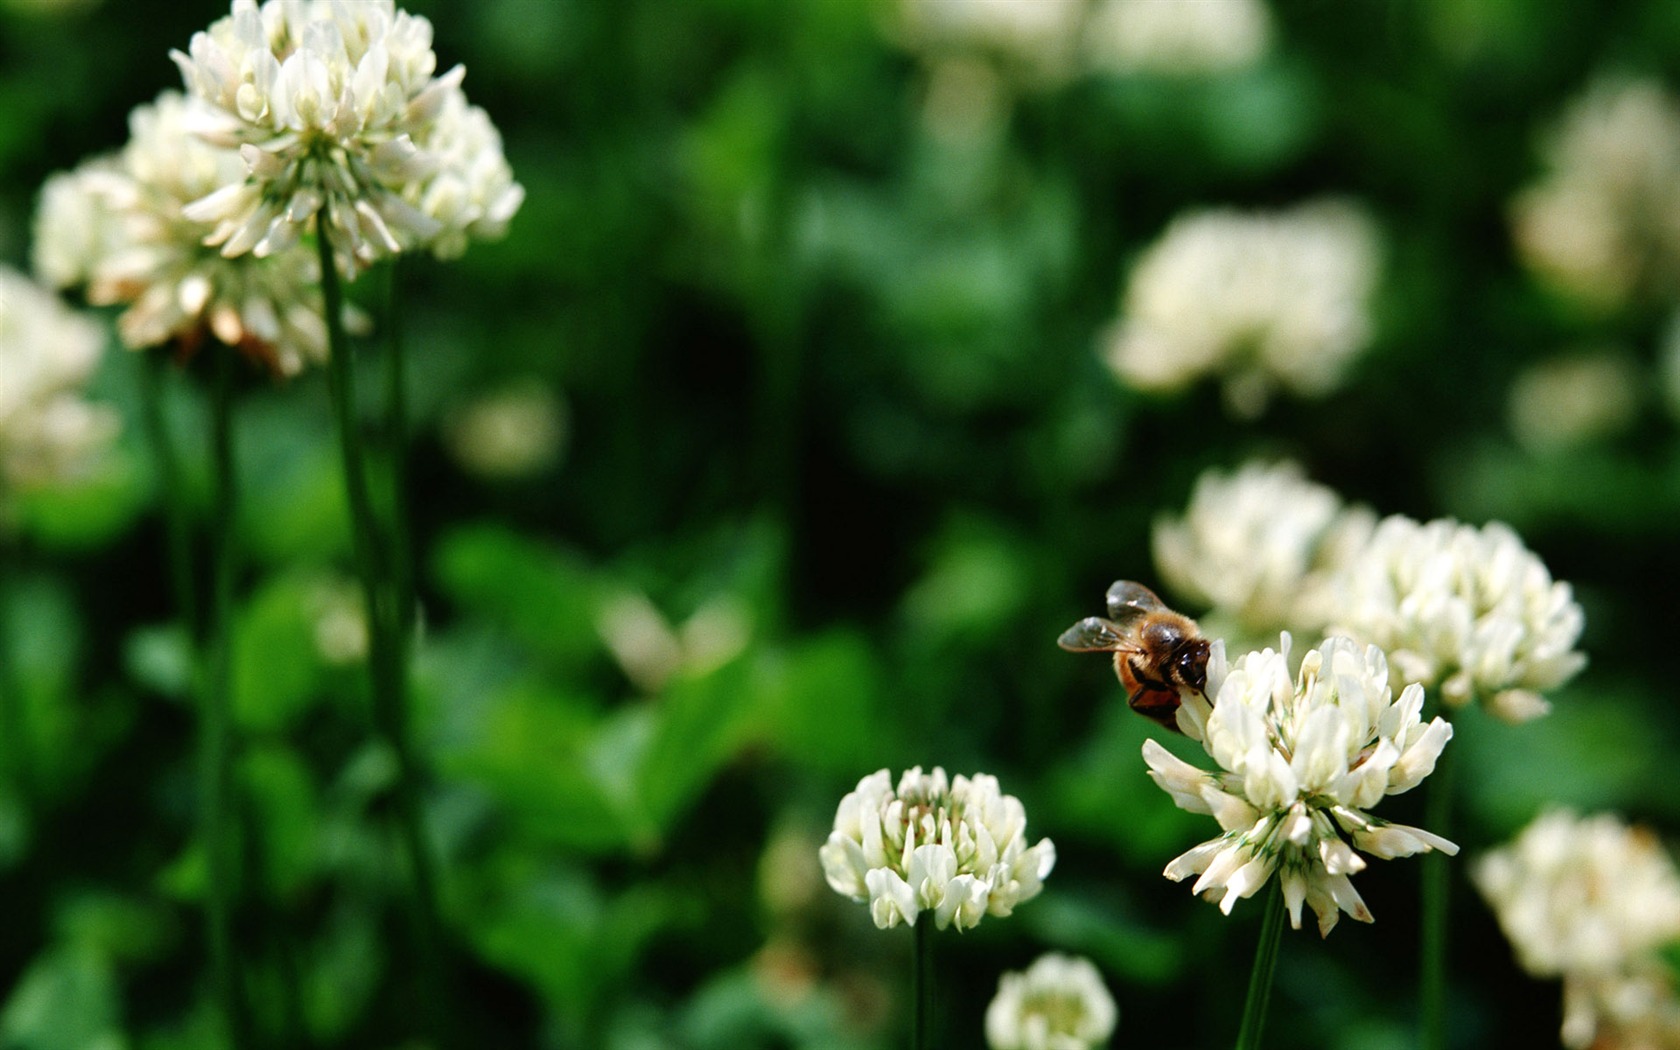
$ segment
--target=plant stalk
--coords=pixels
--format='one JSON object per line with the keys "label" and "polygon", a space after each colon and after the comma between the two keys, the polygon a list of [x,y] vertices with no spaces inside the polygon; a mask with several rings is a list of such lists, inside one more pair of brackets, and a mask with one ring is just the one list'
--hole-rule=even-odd
{"label": "plant stalk", "polygon": [[[1433,851],[1422,857],[1420,931],[1420,1046],[1425,1050],[1444,1050],[1447,1045],[1448,929],[1451,884],[1448,856]],[[1431,832],[1450,838],[1456,763],[1450,746],[1439,757],[1429,783],[1425,806],[1425,827]]]}
{"label": "plant stalk", "polygon": [[218,347],[211,416],[211,450],[212,508],[210,537],[212,578],[209,593],[209,617],[202,672],[203,701],[200,736],[201,816],[208,868],[207,907],[211,958],[232,1046],[240,1050],[252,1046],[251,1021],[234,947],[232,926],[236,859],[230,800],[233,779],[232,700],[232,605],[236,558],[237,493],[232,452],[233,349]]}
{"label": "plant stalk", "polygon": [[1280,944],[1285,910],[1282,903],[1281,882],[1274,873],[1271,887],[1266,896],[1263,918],[1239,1033],[1236,1045],[1237,1050],[1259,1050],[1267,1015]]}
{"label": "plant stalk", "polygon": [[931,1050],[933,1043],[931,1036],[934,1012],[931,916],[924,914],[913,927],[914,935],[912,986],[913,999],[912,1050]]}
{"label": "plant stalk", "polygon": [[419,800],[419,773],[408,731],[406,646],[402,640],[404,615],[400,612],[392,550],[381,534],[370,492],[349,344],[342,323],[342,290],[329,238],[327,204],[318,215],[318,243],[325,318],[329,342],[329,387],[337,419],[347,495],[352,518],[353,544],[368,623],[373,725],[397,762],[394,796],[399,834],[407,861],[412,889],[410,908],[423,984],[422,1005],[441,1039],[443,1015],[439,943],[440,924],[434,864],[424,832]]}

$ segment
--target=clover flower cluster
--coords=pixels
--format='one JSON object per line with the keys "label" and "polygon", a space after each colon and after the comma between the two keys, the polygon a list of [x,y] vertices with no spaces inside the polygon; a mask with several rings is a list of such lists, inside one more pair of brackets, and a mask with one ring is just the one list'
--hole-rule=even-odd
{"label": "clover flower cluster", "polygon": [[1104,359],[1122,383],[1142,390],[1168,392],[1184,389],[1203,377],[1219,376],[1227,405],[1237,416],[1254,417],[1279,387],[1301,396],[1323,396],[1338,386],[1351,360],[1368,344],[1372,333],[1370,301],[1379,272],[1380,237],[1373,221],[1359,206],[1343,200],[1320,200],[1275,213],[1246,213],[1229,209],[1198,210],[1178,217],[1136,263],[1124,292],[1119,318],[1105,338]]}
{"label": "clover flower cluster", "polygon": [[985,1032],[989,1050],[1087,1050],[1107,1044],[1116,1028],[1119,1011],[1098,970],[1088,959],[1051,952],[1041,956],[1024,971],[1005,973],[985,1015]]}
{"label": "clover flower cluster", "polygon": [[228,260],[203,243],[211,228],[186,216],[188,204],[243,178],[244,166],[237,152],[205,142],[191,131],[203,104],[174,92],[164,92],[153,103],[137,107],[130,116],[130,139],[118,155],[92,159],[71,172],[54,175],[45,187],[35,226],[35,269],[60,288],[82,287],[91,304],[125,306],[116,325],[124,345],[137,349],[173,342],[190,349],[210,335],[288,376],[326,357],[326,338],[315,253],[295,244],[262,260]]}
{"label": "clover flower cluster", "polygon": [[1680,271],[1680,102],[1656,81],[1604,77],[1568,106],[1541,148],[1546,175],[1515,198],[1511,210],[1513,236],[1522,260],[1546,283],[1581,302],[1612,310],[1644,296],[1666,297]]}
{"label": "clover flower cluster", "polygon": [[1277,876],[1292,925],[1299,930],[1303,903],[1316,912],[1320,934],[1327,935],[1343,912],[1364,923],[1373,917],[1348,877],[1367,867],[1359,852],[1386,859],[1434,850],[1456,854],[1456,845],[1425,830],[1383,821],[1367,811],[1385,796],[1409,791],[1430,774],[1453,729],[1444,719],[1420,720],[1423,692],[1415,683],[1393,697],[1384,653],[1343,638],[1330,638],[1303,656],[1297,676],[1290,676],[1289,636],[1284,634],[1281,649],[1246,653],[1231,664],[1217,642],[1209,661],[1206,695],[1187,694],[1179,714],[1179,727],[1200,743],[1222,772],[1208,773],[1174,756],[1152,738],[1142,749],[1152,777],[1183,810],[1214,816],[1223,833],[1174,859],[1164,872],[1174,882],[1196,875],[1193,891],[1219,903],[1224,913]]}
{"label": "clover flower cluster", "polygon": [[210,142],[238,150],[246,174],[189,204],[185,214],[212,227],[207,243],[220,247],[224,255],[271,255],[292,245],[320,217],[346,273],[386,256],[418,249],[458,255],[467,237],[498,234],[522,201],[523,190],[513,181],[493,125],[461,95],[462,66],[438,75],[430,22],[395,8],[391,0],[266,0],[235,0],[230,14],[192,37],[188,52],[171,52],[189,90],[208,105],[198,131]]}
{"label": "clover flower cluster", "polygon": [[1505,525],[1468,526],[1446,518],[1422,523],[1398,514],[1373,522],[1371,512],[1308,480],[1295,467],[1249,464],[1232,473],[1210,472],[1199,479],[1185,514],[1156,525],[1156,565],[1178,593],[1211,606],[1206,623],[1233,627],[1232,642],[1280,630],[1347,636],[1383,648],[1399,681],[1436,689],[1445,704],[1460,706],[1476,700],[1495,716],[1516,724],[1549,711],[1544,693],[1565,683],[1586,664],[1577,646],[1584,617],[1568,583],[1554,580],[1543,562]]}
{"label": "clover flower cluster", "polygon": [[1536,977],[1563,979],[1562,1042],[1573,1050],[1589,1047],[1680,1048],[1680,997],[1659,952],[1680,941],[1680,874],[1656,837],[1611,815],[1581,817],[1566,810],[1553,810],[1538,817],[1513,842],[1480,858],[1471,871],[1473,880],[1494,911],[1523,968]]}
{"label": "clover flower cluster", "polygon": [[979,53],[993,56],[1028,80],[1052,84],[1086,71],[1100,74],[1185,76],[1216,74],[1249,66],[1259,60],[1270,46],[1272,31],[1271,15],[1262,0],[1181,0],[1169,3],[1158,0],[902,0],[899,31],[911,48],[932,55]]}
{"label": "clover flower cluster", "polygon": [[1550,710],[1542,692],[1563,684],[1585,665],[1585,656],[1575,648],[1583,626],[1583,613],[1568,584],[1557,580],[1509,527],[1495,522],[1479,528],[1447,520],[1422,523],[1395,515],[1380,522],[1368,542],[1344,566],[1335,583],[1333,628],[1384,648],[1402,678],[1437,689],[1443,702],[1458,707],[1478,698],[1491,713],[1509,722],[1525,722]]}
{"label": "clover flower cluster", "polygon": [[885,930],[902,922],[913,925],[928,912],[938,928],[974,928],[985,915],[1008,916],[1018,904],[1037,896],[1057,857],[1049,839],[1027,844],[1025,811],[1017,797],[1001,794],[996,778],[986,774],[948,779],[942,767],[924,775],[919,765],[904,773],[895,789],[885,768],[864,778],[839,804],[832,833],[818,852],[828,883],[837,892],[869,905],[874,925]]}
{"label": "clover flower cluster", "polygon": [[1365,508],[1348,506],[1336,491],[1308,479],[1298,464],[1250,462],[1232,472],[1210,471],[1198,478],[1183,516],[1158,519],[1153,530],[1154,559],[1161,576],[1177,594],[1215,610],[1205,630],[1220,637],[1232,632],[1215,628],[1219,621],[1245,636],[1274,636],[1278,630],[1303,625],[1306,607],[1328,571],[1368,537],[1375,517]]}
{"label": "clover flower cluster", "polygon": [[1092,11],[1085,35],[1084,49],[1090,63],[1098,69],[1128,74],[1144,73],[1168,76],[1207,75],[1245,68],[1257,62],[1269,48],[1273,34],[1271,14],[1262,0],[1193,0],[1166,4],[1153,0],[1102,0]]}
{"label": "clover flower cluster", "polygon": [[7,493],[71,478],[85,469],[114,436],[118,423],[112,410],[86,401],[82,392],[102,353],[104,339],[98,324],[65,308],[51,293],[9,268],[0,267],[0,382],[0,499]]}

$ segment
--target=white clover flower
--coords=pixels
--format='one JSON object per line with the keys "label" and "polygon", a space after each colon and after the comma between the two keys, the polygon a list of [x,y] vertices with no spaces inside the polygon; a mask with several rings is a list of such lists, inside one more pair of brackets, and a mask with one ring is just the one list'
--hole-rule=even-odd
{"label": "white clover flower", "polygon": [[837,892],[868,904],[877,928],[891,928],[902,922],[914,925],[922,912],[929,912],[938,928],[972,929],[985,915],[1008,916],[1018,904],[1037,896],[1055,861],[1054,845],[1046,838],[1029,847],[1026,840],[1024,807],[1016,797],[1001,794],[996,777],[984,774],[948,780],[942,767],[924,775],[919,765],[903,774],[895,791],[885,768],[865,778],[839,803],[833,831],[818,853],[829,885]]}
{"label": "white clover flower", "polygon": [[1612,814],[1582,818],[1566,810],[1553,810],[1537,818],[1513,842],[1478,859],[1471,877],[1494,911],[1522,967],[1535,977],[1564,979],[1563,1041],[1569,1046],[1680,1046],[1680,1004],[1657,952],[1680,939],[1680,875],[1659,841],[1649,831],[1629,827]]}
{"label": "white clover flower", "polygon": [[1092,12],[1085,32],[1084,49],[1090,62],[1097,68],[1120,73],[1148,73],[1175,76],[1217,73],[1244,68],[1260,60],[1271,42],[1272,28],[1270,12],[1260,0],[1104,0]]}
{"label": "white clover flower", "polygon": [[25,489],[70,478],[85,470],[113,438],[118,419],[110,409],[85,401],[82,391],[98,363],[105,341],[99,324],[64,307],[54,295],[9,268],[0,266],[0,498],[9,490]]}
{"label": "white clover flower", "polygon": [[1208,375],[1221,376],[1226,402],[1237,415],[1255,416],[1279,386],[1301,396],[1322,396],[1338,386],[1350,360],[1370,341],[1372,325],[1369,302],[1379,273],[1379,235],[1366,211],[1348,201],[1322,200],[1281,212],[1249,214],[1227,209],[1195,211],[1177,218],[1134,266],[1122,300],[1120,318],[1106,337],[1106,362],[1123,382],[1143,390],[1174,391]]}
{"label": "white clover flower", "polygon": [[441,432],[446,449],[461,467],[482,478],[501,480],[529,477],[552,467],[560,457],[568,426],[565,404],[545,384],[527,381],[476,397],[448,412]]}
{"label": "white clover flower", "polygon": [[1349,559],[1332,584],[1335,607],[1333,629],[1384,649],[1401,679],[1437,689],[1444,703],[1460,707],[1477,698],[1494,715],[1514,724],[1543,715],[1550,709],[1542,693],[1563,684],[1585,665],[1585,656],[1575,648],[1583,626],[1583,615],[1567,583],[1557,581],[1509,527],[1497,522],[1478,528],[1443,519],[1424,524],[1398,515],[1381,520],[1367,545]]}
{"label": "white clover flower", "polygon": [[1289,635],[1283,634],[1281,650],[1251,651],[1230,664],[1219,642],[1210,656],[1206,694],[1186,694],[1179,715],[1180,729],[1200,743],[1224,772],[1210,774],[1173,756],[1154,739],[1142,748],[1153,778],[1183,810],[1214,815],[1224,833],[1171,861],[1164,873],[1175,882],[1196,874],[1194,889],[1229,913],[1237,899],[1251,896],[1276,874],[1294,927],[1299,929],[1303,902],[1317,914],[1320,935],[1328,935],[1342,911],[1365,923],[1373,919],[1348,877],[1367,866],[1355,849],[1385,859],[1433,850],[1456,855],[1457,845],[1422,829],[1389,823],[1366,812],[1385,796],[1409,791],[1430,774],[1453,729],[1443,718],[1421,722],[1422,688],[1411,684],[1394,700],[1389,686],[1387,662],[1380,650],[1334,636],[1304,655],[1296,678],[1289,673]]}
{"label": "white clover flower", "polygon": [[1328,568],[1367,537],[1375,519],[1367,509],[1348,506],[1332,489],[1308,480],[1297,464],[1251,462],[1232,472],[1208,471],[1198,479],[1183,517],[1157,519],[1153,535],[1156,568],[1175,592],[1212,608],[1211,620],[1232,620],[1244,634],[1273,636],[1284,628],[1320,626],[1306,607]]}
{"label": "white clover flower", "polygon": [[1047,952],[1022,972],[1005,972],[984,1018],[989,1050],[1087,1050],[1108,1044],[1117,1024],[1118,1009],[1098,970],[1088,959]]}
{"label": "white clover flower", "polygon": [[118,249],[122,239],[121,226],[101,194],[95,191],[99,181],[120,170],[115,157],[103,157],[87,162],[76,171],[51,174],[42,185],[33,224],[31,268],[37,277],[52,287],[62,289],[87,285],[96,266]]}
{"label": "white clover flower", "polygon": [[1517,197],[1512,206],[1513,236],[1523,261],[1546,282],[1566,294],[1603,308],[1617,308],[1640,294],[1666,295],[1680,271],[1680,103],[1657,81],[1610,77],[1598,80],[1566,110],[1541,149],[1548,174]]}
{"label": "white clover flower", "polygon": [[193,36],[188,53],[171,52],[190,91],[210,103],[216,116],[199,130],[211,141],[238,148],[248,174],[191,204],[188,215],[215,226],[207,242],[220,247],[225,255],[270,255],[294,243],[324,207],[329,211],[328,235],[347,274],[382,257],[435,244],[442,255],[457,253],[466,235],[494,234],[518,206],[518,192],[497,160],[484,152],[499,144],[485,119],[458,97],[464,70],[460,65],[439,76],[429,21],[396,9],[391,0],[269,0],[259,8],[253,0],[234,0],[231,14]]}
{"label": "white clover flower", "polygon": [[1514,379],[1508,395],[1507,415],[1511,431],[1519,444],[1537,454],[1579,446],[1623,432],[1635,421],[1646,377],[1630,356],[1608,349],[1551,358],[1530,365]]}
{"label": "white clover flower", "polygon": [[901,0],[901,29],[909,46],[926,54],[976,52],[995,56],[1015,70],[1031,79],[1055,81],[1070,75],[1080,27],[1085,16],[1086,0]]}
{"label": "white clover flower", "polygon": [[203,104],[174,92],[164,92],[153,103],[135,108],[129,119],[131,138],[118,156],[91,161],[72,172],[49,180],[36,221],[36,265],[39,273],[60,287],[83,285],[90,303],[127,307],[118,318],[118,333],[125,345],[136,349],[176,342],[190,349],[210,335],[288,376],[326,357],[326,338],[315,254],[299,244],[262,259],[228,260],[203,243],[209,227],[186,216],[186,205],[243,176],[244,165],[235,151],[206,143],[190,131]]}
{"label": "white clover flower", "polygon": [[437,223],[438,230],[427,245],[436,256],[447,259],[461,256],[471,239],[499,239],[524,199],[524,188],[513,180],[511,168],[504,156],[501,135],[482,108],[470,105],[461,91],[447,93],[435,121],[416,135],[416,145],[436,158],[437,168],[426,178],[410,183],[404,195],[421,214]]}

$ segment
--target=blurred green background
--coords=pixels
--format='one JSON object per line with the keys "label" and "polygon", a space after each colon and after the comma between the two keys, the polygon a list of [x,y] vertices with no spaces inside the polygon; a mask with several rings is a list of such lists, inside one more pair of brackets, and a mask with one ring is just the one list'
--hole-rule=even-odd
{"label": "blurred green background", "polygon": [[[1680,434],[1657,367],[1678,287],[1606,312],[1549,293],[1518,263],[1507,222],[1511,199],[1538,176],[1541,134],[1598,73],[1680,74],[1680,7],[1666,0],[1307,0],[1272,4],[1274,42],[1253,66],[1204,76],[1087,73],[1021,78],[999,59],[990,116],[958,135],[928,117],[929,71],[886,0],[419,0],[403,6],[434,21],[440,65],[466,64],[468,96],[495,118],[527,198],[505,241],[404,271],[417,433],[411,463],[425,636],[417,660],[417,728],[429,773],[425,812],[444,867],[451,1026],[481,1048],[870,1048],[900,1045],[908,999],[908,931],[882,932],[824,885],[815,857],[840,796],[870,771],[920,764],[996,773],[1061,856],[1043,897],[970,933],[938,938],[946,1046],[974,1046],[998,975],[1051,948],[1090,955],[1122,1005],[1117,1046],[1218,1047],[1234,1033],[1257,926],[1253,905],[1227,919],[1158,872],[1213,829],[1149,784],[1138,751],[1148,732],[1101,661],[1060,653],[1054,639],[1119,577],[1151,581],[1150,523],[1182,507],[1199,472],[1277,454],[1379,512],[1509,521],[1586,606],[1589,668],[1529,727],[1460,719],[1465,855],[1505,839],[1549,800],[1619,811],[1672,832],[1680,809],[1667,775],[1680,727],[1668,674],[1680,556]],[[0,752],[0,1048],[183,1050],[217,1045],[203,941],[188,657],[168,594],[162,516],[137,417],[137,359],[113,346],[94,390],[126,416],[120,447],[99,474],[72,489],[31,496],[5,556],[3,654],[22,713]],[[279,385],[249,377],[236,430],[244,489],[236,680],[241,877],[236,936],[267,1047],[418,1047],[423,1039],[386,754],[369,744],[344,506],[321,376]],[[1361,200],[1386,234],[1374,340],[1339,391],[1316,402],[1280,396],[1257,420],[1229,419],[1211,384],[1154,399],[1123,389],[1096,353],[1131,264],[1176,213],[1198,206],[1282,207],[1325,193]],[[42,178],[123,143],[127,111],[180,81],[166,54],[226,10],[221,4],[0,2],[0,260],[27,267],[30,217]],[[1378,922],[1286,937],[1274,1010],[1276,1045],[1393,1048],[1413,1041],[1418,864],[1376,864],[1357,881]],[[1459,869],[1453,933],[1458,1046],[1555,1045],[1558,989],[1525,978]],[[1512,385],[1533,363],[1604,348],[1631,364],[1636,397],[1611,431],[1537,450],[1512,437]],[[198,377],[182,372],[168,389],[175,434],[201,464],[205,411]],[[1420,818],[1410,795],[1384,806],[1390,820]]]}

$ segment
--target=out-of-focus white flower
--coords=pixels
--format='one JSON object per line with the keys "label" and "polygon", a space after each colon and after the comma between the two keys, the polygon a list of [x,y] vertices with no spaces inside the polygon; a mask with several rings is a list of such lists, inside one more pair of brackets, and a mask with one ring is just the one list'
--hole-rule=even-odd
{"label": "out-of-focus white flower", "polygon": [[1575,647],[1583,626],[1583,614],[1567,583],[1553,580],[1549,571],[1510,528],[1497,522],[1478,528],[1443,519],[1424,524],[1396,515],[1380,521],[1368,544],[1349,558],[1329,586],[1333,597],[1332,629],[1383,648],[1401,679],[1438,689],[1443,702],[1458,707],[1478,698],[1493,715],[1514,723],[1538,717],[1550,709],[1542,693],[1563,684],[1584,666],[1586,658]]}
{"label": "out-of-focus white flower", "polygon": [[435,121],[416,136],[417,147],[435,157],[437,168],[422,180],[410,183],[405,192],[409,201],[422,214],[437,223],[439,229],[427,246],[439,258],[455,258],[464,253],[470,239],[499,239],[524,199],[524,188],[515,181],[503,151],[501,134],[483,109],[469,104],[461,91],[447,92]]}
{"label": "out-of-focus white flower", "polygon": [[1055,80],[1066,77],[1072,70],[1079,32],[1086,12],[1086,0],[902,0],[902,32],[909,47],[928,55],[975,52],[997,56],[1016,71],[1032,79]]}
{"label": "out-of-focus white flower", "polygon": [[632,683],[645,692],[655,693],[676,674],[703,675],[739,656],[750,641],[752,629],[749,614],[740,601],[729,595],[718,595],[701,606],[677,629],[641,591],[621,590],[604,599],[596,618],[597,631]]}
{"label": "out-of-focus white flower", "polygon": [[365,661],[368,649],[368,632],[362,597],[354,582],[348,579],[334,578],[320,581],[309,596],[309,610],[313,619],[313,636],[317,652],[325,663],[335,666],[346,666]]}
{"label": "out-of-focus white flower", "polygon": [[1262,0],[1103,0],[1092,13],[1083,38],[1087,58],[1096,68],[1121,73],[1146,73],[1176,76],[1216,73],[1243,68],[1255,63],[1269,47],[1272,31],[1271,15]]}
{"label": "out-of-focus white flower", "polygon": [[1233,472],[1210,471],[1199,477],[1183,517],[1158,519],[1153,534],[1155,563],[1163,578],[1178,594],[1211,607],[1214,619],[1231,620],[1247,635],[1273,635],[1285,628],[1315,625],[1302,605],[1318,588],[1317,580],[1348,551],[1364,541],[1374,524],[1374,515],[1364,508],[1347,506],[1335,491],[1307,479],[1298,464],[1251,462]]}
{"label": "out-of-focus white flower", "polygon": [[1640,294],[1666,295],[1680,272],[1680,103],[1656,81],[1604,77],[1571,104],[1541,147],[1547,175],[1516,198],[1512,206],[1513,234],[1521,257],[1542,279],[1564,293],[1604,309],[1617,308]]}
{"label": "out-of-focus white flower", "polygon": [[9,268],[0,266],[0,497],[9,489],[24,489],[73,477],[107,446],[117,430],[116,414],[83,398],[83,388],[97,366],[105,338],[99,324],[64,307],[54,295]]}
{"label": "out-of-focus white flower", "polygon": [[940,930],[955,925],[959,930],[975,927],[985,915],[1008,916],[1018,904],[1037,896],[1055,861],[1054,845],[1047,839],[1027,845],[1025,809],[1016,797],[1001,794],[996,777],[984,774],[948,780],[942,767],[924,775],[919,765],[903,774],[895,791],[886,768],[866,777],[839,803],[833,831],[818,853],[829,885],[837,892],[869,905],[875,926],[886,929],[904,922],[912,925],[927,911]]}
{"label": "out-of-focus white flower", "polygon": [[1022,972],[1005,972],[984,1019],[989,1050],[1087,1050],[1107,1044],[1117,1026],[1118,1010],[1097,968],[1086,958],[1047,952]]}
{"label": "out-of-focus white flower", "polygon": [[1164,873],[1175,881],[1198,875],[1193,889],[1229,913],[1236,900],[1252,895],[1276,874],[1293,926],[1299,930],[1303,902],[1316,912],[1320,934],[1327,935],[1343,912],[1365,923],[1373,919],[1348,877],[1367,866],[1355,849],[1385,859],[1434,850],[1456,854],[1455,844],[1422,829],[1389,823],[1366,812],[1384,796],[1408,791],[1430,774],[1453,729],[1443,718],[1421,722],[1422,688],[1411,684],[1394,700],[1382,651],[1334,636],[1304,655],[1296,678],[1289,673],[1289,635],[1283,634],[1281,651],[1249,652],[1230,664],[1218,642],[1209,659],[1206,695],[1186,694],[1179,713],[1179,727],[1201,744],[1224,772],[1210,774],[1175,757],[1154,739],[1142,748],[1153,779],[1185,810],[1214,816],[1224,833],[1171,861]]}
{"label": "out-of-focus white flower", "polygon": [[1535,977],[1564,979],[1563,1042],[1570,1047],[1680,1047],[1680,1002],[1657,952],[1680,939],[1680,875],[1656,837],[1609,814],[1583,818],[1565,810],[1554,810],[1536,819],[1511,843],[1482,857],[1472,868],[1472,879],[1492,907],[1522,966]]}
{"label": "out-of-focus white flower", "polygon": [[118,319],[118,334],[129,348],[146,348],[174,341],[191,349],[209,334],[288,376],[325,357],[326,343],[315,255],[299,244],[262,259],[227,260],[203,244],[209,227],[186,216],[186,205],[244,176],[244,165],[235,151],[204,142],[190,130],[202,116],[202,104],[174,92],[164,92],[154,103],[137,107],[130,116],[130,140],[115,158],[99,158],[48,182],[37,217],[35,262],[38,272],[61,288],[83,284],[90,303],[127,307]]}
{"label": "out-of-focus white flower", "polygon": [[1278,386],[1301,396],[1322,396],[1337,387],[1351,358],[1366,346],[1371,336],[1370,299],[1379,271],[1379,234],[1366,211],[1347,201],[1322,200],[1277,213],[1245,213],[1223,209],[1191,212],[1176,219],[1134,266],[1122,300],[1121,316],[1106,338],[1105,359],[1123,382],[1144,390],[1173,391],[1213,374],[1222,378],[1226,402],[1238,415],[1255,416]]}
{"label": "out-of-focus white flower", "polygon": [[101,193],[94,192],[97,184],[119,174],[121,166],[115,157],[101,157],[84,164],[74,172],[60,172],[49,176],[43,183],[33,223],[31,265],[36,277],[57,289],[87,285],[96,266],[120,248],[123,230]]}
{"label": "out-of-focus white flower", "polygon": [[526,383],[480,396],[446,415],[442,435],[449,453],[469,472],[487,479],[511,479],[531,476],[552,467],[560,457],[568,426],[565,406],[550,389],[539,383]]}
{"label": "out-of-focus white flower", "polygon": [[1587,354],[1552,358],[1530,366],[1516,378],[1509,393],[1508,414],[1511,429],[1518,442],[1532,452],[1542,453],[1576,446],[1623,432],[1635,419],[1644,378],[1632,360],[1615,350]]}
{"label": "out-of-focus white flower", "polygon": [[171,52],[190,91],[211,104],[213,115],[198,130],[210,141],[239,149],[247,175],[190,204],[187,215],[214,226],[208,242],[230,257],[250,252],[262,257],[283,250],[326,208],[328,235],[346,272],[401,251],[433,246],[444,255],[457,254],[467,235],[494,234],[518,206],[518,191],[507,174],[494,128],[459,96],[464,70],[460,65],[439,76],[429,21],[396,9],[391,0],[269,0],[259,8],[254,0],[234,0],[231,13],[191,39],[189,53]]}

